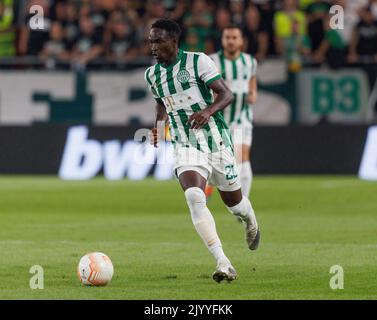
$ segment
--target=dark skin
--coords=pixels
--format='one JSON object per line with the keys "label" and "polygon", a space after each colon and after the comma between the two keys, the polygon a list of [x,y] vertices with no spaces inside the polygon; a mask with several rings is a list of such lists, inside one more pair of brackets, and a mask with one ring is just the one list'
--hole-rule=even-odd
{"label": "dark skin", "polygon": [[[224,80],[221,78],[212,82],[209,86],[215,93],[216,98],[212,104],[203,110],[193,113],[188,120],[191,129],[200,130],[209,120],[212,115],[218,111],[222,110],[232,102],[233,98],[233,94],[227,86]],[[172,64],[176,61],[178,53],[178,39],[170,34],[165,30],[157,28],[152,28],[149,37],[149,41],[152,54],[156,59],[158,63],[162,64],[164,67]],[[183,190],[193,187],[198,187],[204,191],[207,180],[195,171],[186,171],[179,175],[179,181]],[[152,130],[151,142],[156,148],[159,138],[161,129],[158,130],[158,124],[162,122],[165,123],[167,119],[167,113],[164,105],[160,103],[156,103],[156,115],[155,126]],[[237,205],[242,199],[242,195],[241,188],[235,191],[229,192],[219,190],[220,195],[224,203],[229,207]]]}

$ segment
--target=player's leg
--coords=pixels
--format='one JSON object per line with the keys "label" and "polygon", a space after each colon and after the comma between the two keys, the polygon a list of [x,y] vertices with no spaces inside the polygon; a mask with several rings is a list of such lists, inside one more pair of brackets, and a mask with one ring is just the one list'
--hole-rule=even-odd
{"label": "player's leg", "polygon": [[234,148],[234,154],[236,159],[239,172],[240,179],[241,185],[241,189],[244,196],[249,197],[252,181],[252,172],[250,160],[250,153],[252,138],[252,128],[251,123],[245,120],[240,124],[234,125],[232,129],[232,134],[235,143]]}
{"label": "player's leg", "polygon": [[240,156],[238,160],[240,173],[241,185],[242,192],[244,196],[249,197],[250,191],[252,184],[253,177],[250,159],[250,155],[252,142],[252,123],[248,120],[244,119],[242,122],[242,142]]}
{"label": "player's leg", "polygon": [[218,236],[214,219],[206,204],[206,199],[204,191],[207,182],[206,175],[208,175],[208,171],[203,168],[198,167],[191,171],[187,166],[186,168],[177,169],[178,178],[185,193],[186,200],[190,210],[192,221],[197,232],[207,247],[214,257],[217,263],[217,270],[221,270],[222,274],[221,279],[214,276],[214,279],[219,282],[224,279],[229,280],[234,280],[237,275],[229,260],[224,253],[221,242]]}
{"label": "player's leg", "polygon": [[237,217],[239,217],[244,223],[246,231],[246,239],[248,246],[250,250],[256,250],[258,247],[260,239],[260,232],[255,213],[253,209],[250,201],[247,197],[243,195],[240,188],[236,190],[225,190],[228,188],[224,186],[218,186],[220,195],[228,210]]}
{"label": "player's leg", "polygon": [[221,197],[230,212],[234,214],[237,217],[241,219],[245,226],[247,243],[250,249],[254,250],[258,247],[260,235],[258,225],[254,211],[248,197],[244,196],[241,191],[241,185],[234,153],[229,147],[214,155],[214,156],[211,160],[212,170],[211,179],[218,189]]}
{"label": "player's leg", "polygon": [[251,148],[248,144],[243,144],[242,146],[241,144],[242,155],[240,161],[236,161],[239,163],[240,169],[239,167],[240,173],[240,179],[242,192],[244,196],[249,197],[251,187],[252,183],[253,177],[250,159],[250,154]]}

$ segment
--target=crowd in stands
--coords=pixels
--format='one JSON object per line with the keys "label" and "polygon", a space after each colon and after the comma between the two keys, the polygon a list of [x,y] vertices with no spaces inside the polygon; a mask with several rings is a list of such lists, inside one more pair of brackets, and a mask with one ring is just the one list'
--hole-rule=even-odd
{"label": "crowd in stands", "polygon": [[[296,70],[304,63],[319,65],[326,63],[335,68],[348,64],[361,63],[377,63],[377,0],[217,0],[148,0],[144,1],[136,0],[0,0],[0,59],[18,56],[31,56],[46,60],[51,59],[73,63],[84,66],[97,60],[105,61],[109,63],[123,63],[150,56],[148,37],[150,26],[156,19],[165,17],[176,20],[182,28],[181,49],[211,53],[221,48],[221,29],[230,24],[236,24],[242,28],[245,39],[245,51],[251,53],[260,61],[270,56],[284,56],[292,72]],[[336,29],[330,27],[331,14],[329,12],[331,5],[340,5],[344,11],[344,28]],[[35,4],[44,9],[43,29],[31,29],[29,23],[35,14],[30,10]]]}

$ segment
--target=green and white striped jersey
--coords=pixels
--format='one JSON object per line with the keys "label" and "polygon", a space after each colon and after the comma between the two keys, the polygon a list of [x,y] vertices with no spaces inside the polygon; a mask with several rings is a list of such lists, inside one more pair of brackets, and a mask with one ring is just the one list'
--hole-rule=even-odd
{"label": "green and white striped jersey", "polygon": [[195,112],[202,110],[213,103],[213,94],[208,85],[221,77],[213,60],[203,53],[195,52],[188,52],[179,50],[177,60],[171,65],[165,68],[160,64],[156,64],[148,68],[145,73],[145,79],[152,94],[157,102],[164,104],[169,117],[171,138],[175,148],[193,146],[202,151],[208,153],[215,152],[229,146],[232,147],[232,143],[228,128],[223,118],[222,114],[218,112],[211,116],[209,122],[200,129],[192,130],[187,122],[189,117]]}
{"label": "green and white striped jersey", "polygon": [[252,121],[252,112],[251,107],[247,102],[247,96],[249,92],[249,80],[256,75],[257,67],[257,60],[249,54],[242,52],[239,57],[233,60],[230,60],[225,57],[223,51],[218,51],[210,56],[215,63],[222,76],[227,83],[234,95],[234,99],[231,105],[223,110],[223,116],[228,126],[235,122],[241,125],[243,121]]}

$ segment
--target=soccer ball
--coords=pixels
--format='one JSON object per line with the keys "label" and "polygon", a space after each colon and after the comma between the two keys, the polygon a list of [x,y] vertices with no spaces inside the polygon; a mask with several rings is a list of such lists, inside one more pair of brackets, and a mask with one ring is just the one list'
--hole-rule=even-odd
{"label": "soccer ball", "polygon": [[106,254],[99,252],[93,252],[87,254],[81,258],[77,268],[77,274],[80,280],[84,285],[95,286],[104,286],[108,284],[111,280],[113,275],[114,270],[113,265],[110,259]]}

